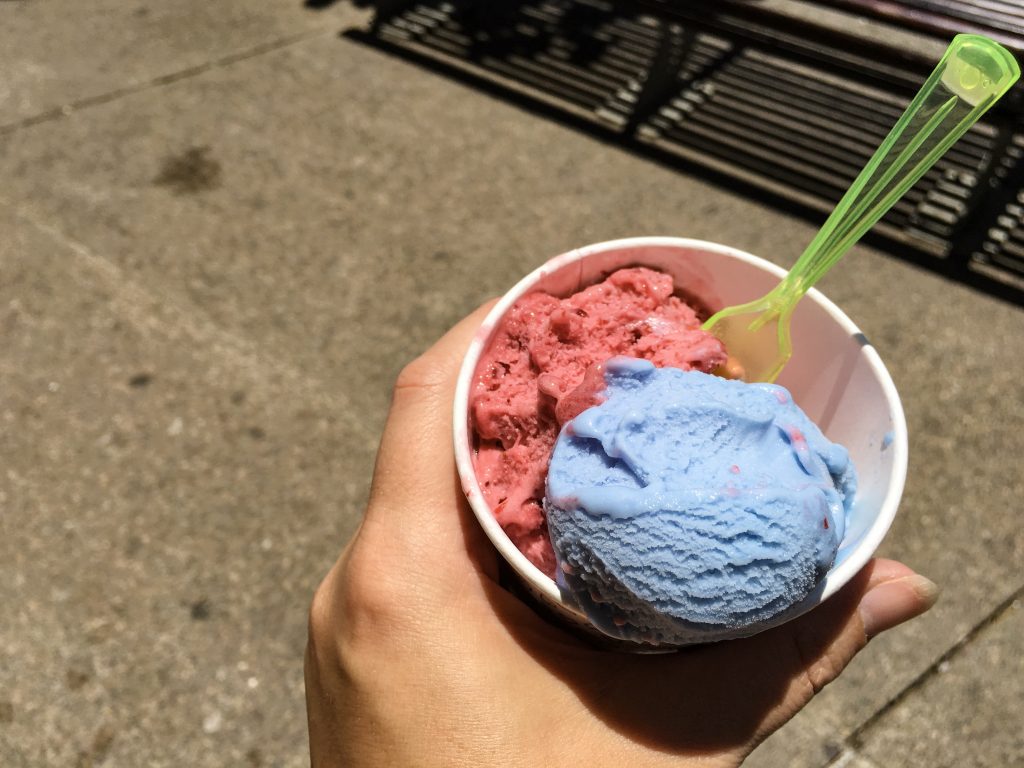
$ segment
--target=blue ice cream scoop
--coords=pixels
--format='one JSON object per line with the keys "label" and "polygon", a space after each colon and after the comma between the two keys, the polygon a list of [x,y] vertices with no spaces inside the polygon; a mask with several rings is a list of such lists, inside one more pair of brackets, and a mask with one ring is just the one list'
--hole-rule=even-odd
{"label": "blue ice cream scoop", "polygon": [[616,357],[605,365],[605,400],[564,425],[550,461],[545,504],[552,543],[559,562],[558,580],[598,628],[612,637],[659,645],[674,645],[738,637],[758,632],[811,592],[833,564],[856,488],[856,476],[846,448],[828,441],[782,386],[728,380],[703,373],[656,367],[648,361]]}

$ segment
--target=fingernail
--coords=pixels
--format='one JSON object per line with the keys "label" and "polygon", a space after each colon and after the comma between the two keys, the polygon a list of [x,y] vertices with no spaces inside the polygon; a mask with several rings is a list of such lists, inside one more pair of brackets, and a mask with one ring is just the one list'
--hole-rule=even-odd
{"label": "fingernail", "polygon": [[935,583],[923,576],[915,574],[878,585],[871,589],[862,599],[859,605],[859,611],[866,636],[870,638],[897,625],[923,613],[933,606],[938,598],[940,590]]}

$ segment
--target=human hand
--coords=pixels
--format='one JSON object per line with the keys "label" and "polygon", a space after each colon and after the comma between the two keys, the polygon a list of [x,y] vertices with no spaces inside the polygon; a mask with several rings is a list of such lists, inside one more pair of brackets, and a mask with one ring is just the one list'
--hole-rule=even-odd
{"label": "human hand", "polygon": [[379,452],[368,507],[360,528],[316,592],[311,609],[306,681],[312,762],[315,768],[385,766],[512,766],[609,765],[735,767],[764,739],[801,709],[842,670],[871,637],[928,610],[938,594],[935,585],[898,562],[874,559],[841,592],[805,616],[750,638],[690,648],[667,655],[634,655],[598,650],[548,622],[498,584],[498,556],[473,517],[462,492],[453,459],[451,416],[455,378],[466,348],[489,305],[464,320],[400,374]]}

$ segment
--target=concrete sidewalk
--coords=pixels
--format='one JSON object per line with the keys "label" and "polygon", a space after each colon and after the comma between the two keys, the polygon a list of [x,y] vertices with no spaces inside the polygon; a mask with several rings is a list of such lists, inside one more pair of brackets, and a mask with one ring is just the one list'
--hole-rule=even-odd
{"label": "concrete sidewalk", "polygon": [[[787,265],[814,228],[690,176],[666,170],[338,36],[364,17],[343,2],[317,12],[298,1],[58,4],[0,2],[0,459],[0,574],[7,609],[0,630],[0,765],[300,766],[308,763],[302,677],[307,601],[358,521],[393,378],[402,365],[462,315],[550,256],[580,244],[636,234],[669,234],[721,240]],[[756,768],[1007,766],[1024,763],[1024,737],[1015,713],[1024,697],[1024,614],[1020,607],[1024,538],[1016,514],[1024,494],[1024,359],[1013,352],[1024,335],[1021,311],[861,246],[820,287],[862,327],[889,366],[904,399],[912,437],[910,476],[903,506],[881,554],[903,559],[945,587],[932,613],[872,642],[849,670],[750,758]]]}

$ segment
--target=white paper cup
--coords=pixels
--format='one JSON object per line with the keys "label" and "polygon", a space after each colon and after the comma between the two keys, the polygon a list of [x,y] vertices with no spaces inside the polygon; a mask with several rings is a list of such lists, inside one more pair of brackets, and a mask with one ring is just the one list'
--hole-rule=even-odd
{"label": "white paper cup", "polygon": [[[907,465],[907,428],[899,395],[880,357],[853,322],[819,291],[811,289],[797,307],[791,325],[794,353],[778,380],[829,439],[847,447],[858,474],[858,490],[835,562],[820,585],[806,598],[758,630],[783,623],[805,613],[838,591],[865,565],[880,544],[895,515],[904,487]],[[751,254],[711,242],[667,237],[638,237],[595,244],[555,257],[525,277],[495,305],[472,341],[459,374],[454,407],[455,454],[464,492],[485,533],[531,594],[561,618],[613,646],[635,651],[643,646],[608,638],[598,631],[553,582],[519,551],[500,527],[484,499],[473,466],[473,435],[468,401],[479,361],[504,315],[521,296],[540,290],[563,298],[597,282],[616,269],[629,266],[647,266],[672,275],[678,291],[697,297],[712,310],[761,297],[785,275],[785,270]]]}

